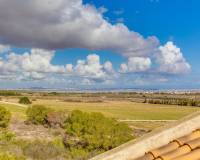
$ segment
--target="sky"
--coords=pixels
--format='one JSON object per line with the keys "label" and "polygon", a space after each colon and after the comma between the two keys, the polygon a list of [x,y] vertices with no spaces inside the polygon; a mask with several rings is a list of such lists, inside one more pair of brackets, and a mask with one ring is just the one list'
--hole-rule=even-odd
{"label": "sky", "polygon": [[199,53],[200,47],[199,43],[200,35],[200,23],[199,19],[200,13],[199,7],[200,1],[194,0],[116,0],[54,0],[0,0],[0,88],[28,88],[32,87],[55,88],[61,89],[70,88],[84,89],[101,88],[155,88],[162,89],[173,88],[175,89],[200,88],[199,72],[200,62],[198,62],[200,57]]}

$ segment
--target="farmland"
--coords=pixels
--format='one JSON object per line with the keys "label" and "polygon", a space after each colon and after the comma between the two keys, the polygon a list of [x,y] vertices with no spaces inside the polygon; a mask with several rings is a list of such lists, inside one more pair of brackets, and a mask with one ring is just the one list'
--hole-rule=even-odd
{"label": "farmland", "polygon": [[[1,94],[0,106],[5,107],[12,115],[10,123],[7,129],[15,135],[14,141],[5,142],[11,147],[14,145],[20,152],[22,157],[35,157],[35,159],[47,159],[51,156],[58,157],[68,157],[65,159],[77,159],[80,155],[82,159],[86,159],[109,149],[117,146],[131,139],[137,138],[155,129],[177,120],[185,116],[200,110],[200,107],[196,106],[185,106],[169,104],[151,104],[145,101],[148,99],[153,99],[160,102],[171,99],[172,95],[166,94],[154,94],[128,93],[57,93],[25,92],[21,91],[7,94],[7,91]],[[75,145],[77,142],[72,143],[64,140],[67,133],[72,133],[77,130],[78,135],[80,135],[80,130],[81,126],[77,126],[77,122],[73,122],[76,124],[69,124],[73,121],[69,121],[67,126],[66,124],[61,127],[51,127],[47,122],[46,115],[45,121],[40,121],[35,124],[27,121],[30,115],[34,119],[37,115],[37,109],[34,116],[32,116],[32,112],[28,117],[26,109],[35,108],[34,105],[41,109],[41,113],[47,112],[52,112],[53,117],[61,113],[63,113],[69,116],[75,114],[77,114],[73,120],[83,120],[83,124],[87,123],[91,124],[82,126],[83,127],[92,125],[96,122],[100,131],[93,135],[101,134],[101,128],[106,130],[104,132],[120,134],[118,136],[122,135],[121,140],[116,138],[116,145],[102,150],[90,149],[93,144],[86,150]],[[187,99],[192,100],[193,95],[174,95],[176,101],[182,100],[186,101]],[[117,132],[109,132],[114,123],[120,123],[120,128],[112,128],[119,131]],[[20,99],[26,99],[29,98],[32,104],[20,104]],[[74,130],[63,128],[70,125],[75,126]],[[0,145],[0,152],[8,149]],[[70,148],[66,149],[65,146],[71,146],[76,147],[71,150]],[[97,146],[102,141],[93,141]],[[51,152],[52,147],[57,152],[55,153]],[[85,121],[84,120],[86,117],[92,117]],[[10,149],[12,154],[14,153],[14,149]],[[24,148],[24,144],[28,145],[29,147]],[[103,118],[105,123],[100,123]],[[77,144],[85,144],[84,141]],[[89,120],[94,119],[95,121],[89,122]],[[73,135],[68,134],[68,138]],[[68,145],[63,146],[63,142]],[[129,139],[123,139],[127,137],[128,135]],[[92,114],[94,113],[102,113],[100,114]],[[127,136],[123,136],[126,132]],[[39,148],[42,144],[43,148]],[[58,117],[52,120],[57,120]],[[45,152],[40,150],[45,149]],[[97,138],[93,136],[94,140]],[[56,145],[54,144],[56,140]]]}
{"label": "farmland", "polygon": [[[200,107],[182,106],[175,105],[153,104],[143,103],[143,99],[144,95],[134,93],[116,94],[107,93],[105,94],[101,93],[97,94],[90,94],[72,93],[68,94],[50,93],[27,93],[22,92],[21,95],[28,95],[32,100],[32,105],[43,105],[52,108],[56,110],[63,110],[69,113],[74,110],[81,110],[87,112],[100,112],[106,116],[106,117],[110,117],[115,118],[119,120],[131,120],[127,123],[141,128],[145,127],[153,129],[165,124],[164,122],[160,123],[155,121],[151,122],[151,120],[161,120],[165,121],[172,120],[177,120],[187,115],[197,111],[200,109]],[[0,103],[0,105],[6,106],[12,113],[16,114],[21,118],[25,117],[26,107],[17,105],[12,105],[12,103],[18,103],[20,95],[18,92],[17,96],[9,97],[3,96],[1,99],[8,102],[11,102],[11,104]],[[157,99],[159,98],[166,97],[166,95],[160,94],[156,94],[152,95],[146,94],[145,97],[153,97]],[[194,95],[174,95],[178,98],[183,97],[191,97]],[[167,95],[167,97],[171,97],[171,95]],[[146,122],[142,120],[148,121]]]}

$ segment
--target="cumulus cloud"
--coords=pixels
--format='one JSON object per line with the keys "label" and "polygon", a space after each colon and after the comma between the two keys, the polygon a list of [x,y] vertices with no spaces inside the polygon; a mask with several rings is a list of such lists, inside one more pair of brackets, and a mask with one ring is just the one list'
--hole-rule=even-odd
{"label": "cumulus cloud", "polygon": [[110,61],[106,61],[103,66],[103,68],[104,68],[106,72],[111,73],[115,72],[114,71],[112,63]]}
{"label": "cumulus cloud", "polygon": [[116,76],[116,72],[114,70],[111,62],[107,61],[101,64],[99,55],[93,54],[89,54],[85,60],[78,60],[75,65],[71,64],[61,65],[53,65],[52,62],[55,52],[42,49],[31,49],[30,51],[23,54],[17,54],[13,52],[9,53],[5,58],[0,58],[0,75],[2,75],[0,79],[5,79],[6,77],[9,79],[33,80],[40,80],[48,78],[57,77],[57,79],[80,78],[92,82],[102,82],[111,81]]}
{"label": "cumulus cloud", "polygon": [[66,72],[70,74],[71,73],[73,73],[73,65],[71,64],[67,64],[66,67]]}
{"label": "cumulus cloud", "polygon": [[150,69],[151,67],[151,60],[150,58],[140,57],[132,57],[128,59],[128,63],[126,65],[125,63],[121,64],[120,68],[120,72],[122,73],[133,72],[131,73],[136,72],[144,72]]}
{"label": "cumulus cloud", "polygon": [[182,74],[190,72],[191,68],[190,64],[186,61],[180,49],[170,41],[171,42],[167,42],[164,46],[160,46],[159,49],[159,51],[156,57],[157,59],[157,61],[160,65],[159,71],[161,72],[173,74]]}
{"label": "cumulus cloud", "polygon": [[0,0],[0,42],[16,46],[24,47],[53,49],[64,48],[83,48],[95,50],[102,50],[104,49],[113,51],[129,57],[132,56],[137,56],[148,55],[152,53],[158,45],[159,43],[158,39],[154,36],[145,38],[137,32],[131,31],[122,23],[112,24],[107,21],[103,16],[102,12],[105,12],[105,9],[98,9],[89,4],[83,4],[82,0],[29,0],[25,1],[19,0]]}
{"label": "cumulus cloud", "polygon": [[21,75],[22,75],[27,78],[27,77],[35,79],[40,79],[44,78],[46,73],[60,73],[58,74],[64,73],[66,72],[66,68],[63,66],[56,65],[52,65],[51,62],[54,56],[54,51],[49,51],[41,49],[31,49],[30,53],[27,52],[21,55],[13,52],[7,55],[6,58],[7,59],[1,59],[0,62],[0,73],[5,75],[10,74],[16,75],[18,78],[20,74]]}
{"label": "cumulus cloud", "polygon": [[[77,76],[79,76],[95,80],[100,81],[104,81],[113,77],[114,75],[114,70],[112,66],[112,63],[108,61],[103,64],[100,63],[100,57],[98,55],[94,54],[89,54],[91,55],[88,55],[86,60],[78,60],[76,66],[74,68],[74,74]],[[108,74],[112,72],[113,74],[110,75]]]}
{"label": "cumulus cloud", "polygon": [[[51,74],[57,74],[61,75],[60,79],[64,79],[68,76],[75,77],[81,77],[86,83],[97,82],[103,82],[112,83],[112,80],[120,75],[115,71],[111,61],[101,63],[99,55],[93,54],[89,55],[85,60],[78,60],[76,64],[55,65],[51,64],[55,54],[56,49],[78,48],[82,48],[90,50],[106,50],[114,52],[126,57],[128,61],[121,64],[119,71],[122,73],[146,73],[150,71],[161,73],[176,74],[181,74],[188,73],[191,69],[191,67],[184,57],[180,49],[172,42],[167,42],[164,46],[160,46],[159,40],[154,36],[144,37],[140,34],[134,31],[129,30],[127,26],[123,24],[123,20],[119,19],[119,23],[112,24],[102,15],[108,10],[104,7],[98,8],[90,4],[83,4],[83,0],[7,0],[0,0],[0,45],[0,53],[4,53],[10,51],[10,46],[30,48],[41,48],[39,49],[32,49],[24,54],[10,53],[5,57],[0,58],[0,77],[12,79],[18,77],[22,79],[46,79]],[[120,11],[115,13],[120,15],[124,11]]]}

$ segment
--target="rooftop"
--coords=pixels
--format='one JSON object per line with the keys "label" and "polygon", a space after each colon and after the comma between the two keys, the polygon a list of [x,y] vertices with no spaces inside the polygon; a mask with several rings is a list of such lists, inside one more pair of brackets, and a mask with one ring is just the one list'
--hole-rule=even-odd
{"label": "rooftop", "polygon": [[198,112],[184,118],[184,119],[171,123],[168,125],[158,129],[138,139],[131,141],[116,148],[112,150],[97,156],[90,160],[200,160],[200,112]]}
{"label": "rooftop", "polygon": [[142,157],[141,157],[136,160],[199,160],[200,158],[200,130],[196,130],[189,134],[179,138],[173,140],[167,144],[163,146],[156,149],[152,150],[148,152]]}

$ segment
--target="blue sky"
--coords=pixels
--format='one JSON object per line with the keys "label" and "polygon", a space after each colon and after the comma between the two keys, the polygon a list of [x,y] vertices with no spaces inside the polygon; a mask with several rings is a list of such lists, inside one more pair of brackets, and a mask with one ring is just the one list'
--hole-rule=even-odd
{"label": "blue sky", "polygon": [[[200,23],[199,19],[200,13],[199,7],[200,1],[194,0],[187,1],[179,0],[128,0],[124,1],[120,0],[82,0],[70,0],[54,2],[51,0],[45,0],[41,4],[36,0],[21,6],[11,0],[0,2],[0,16],[0,21],[3,22],[0,31],[0,88],[15,88],[38,87],[63,88],[121,88],[125,87],[146,88],[199,88],[200,84],[199,78],[200,70],[199,56]],[[13,12],[8,13],[5,6],[10,6]]]}

